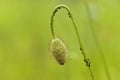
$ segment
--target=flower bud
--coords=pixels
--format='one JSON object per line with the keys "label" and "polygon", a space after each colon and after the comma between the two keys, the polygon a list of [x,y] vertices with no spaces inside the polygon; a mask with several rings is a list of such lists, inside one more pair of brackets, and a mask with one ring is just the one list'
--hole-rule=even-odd
{"label": "flower bud", "polygon": [[61,39],[57,38],[54,39],[53,38],[50,44],[50,54],[51,52],[53,56],[60,65],[64,65],[65,62],[68,54],[68,52],[67,48],[65,44]]}

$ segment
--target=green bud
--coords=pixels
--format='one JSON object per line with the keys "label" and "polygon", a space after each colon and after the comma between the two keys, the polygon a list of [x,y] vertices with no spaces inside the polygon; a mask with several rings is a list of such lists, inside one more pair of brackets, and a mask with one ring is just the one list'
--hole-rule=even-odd
{"label": "green bud", "polygon": [[50,54],[51,52],[53,56],[60,65],[64,65],[65,62],[68,54],[68,52],[67,48],[65,44],[61,39],[57,38],[54,39],[53,38],[50,44]]}

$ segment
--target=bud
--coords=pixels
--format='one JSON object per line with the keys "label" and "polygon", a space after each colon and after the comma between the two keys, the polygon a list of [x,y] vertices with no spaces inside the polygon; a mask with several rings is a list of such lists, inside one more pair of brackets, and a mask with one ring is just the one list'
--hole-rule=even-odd
{"label": "bud", "polygon": [[54,39],[53,38],[50,44],[50,53],[52,53],[52,54],[56,60],[60,65],[64,65],[65,62],[68,54],[68,52],[67,48],[65,44],[61,39],[57,38]]}

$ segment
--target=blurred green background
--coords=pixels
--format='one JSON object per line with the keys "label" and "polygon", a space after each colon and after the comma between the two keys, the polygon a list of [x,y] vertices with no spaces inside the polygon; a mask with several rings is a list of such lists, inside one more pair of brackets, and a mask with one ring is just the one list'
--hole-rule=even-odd
{"label": "blurred green background", "polygon": [[[84,63],[83,58],[80,51],[79,52],[79,47],[76,35],[74,30],[73,25],[68,17],[65,10],[63,9],[56,14],[55,21],[54,26],[55,24],[55,32],[57,36],[63,39],[67,46],[69,51],[69,56],[65,65],[61,66],[57,63],[49,52],[49,44],[52,38],[50,30],[50,17],[52,13],[54,7],[60,4],[65,4],[70,7],[72,13],[78,29],[81,39],[84,48],[87,55],[91,61],[91,68],[94,74],[95,80],[108,80],[106,74],[104,65],[104,58],[100,54],[104,54],[107,64],[111,80],[120,80],[120,66],[119,62],[120,60],[119,56],[120,51],[119,47],[120,43],[120,36],[119,38],[120,30],[120,0],[85,0],[88,5],[90,16],[88,16],[87,8],[84,4],[84,0],[0,0],[0,80],[91,80],[89,72]],[[89,25],[89,19],[91,23]]]}

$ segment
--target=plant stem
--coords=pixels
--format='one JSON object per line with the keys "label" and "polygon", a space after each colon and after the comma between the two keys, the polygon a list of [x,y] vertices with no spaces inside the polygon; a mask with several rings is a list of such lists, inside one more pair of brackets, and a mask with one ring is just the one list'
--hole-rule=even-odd
{"label": "plant stem", "polygon": [[94,39],[96,45],[99,51],[103,61],[106,74],[108,80],[112,80],[111,79],[109,71],[105,57],[103,52],[100,46],[100,44],[99,44],[97,39],[94,33],[93,29],[92,20],[92,16],[91,16],[88,4],[86,0],[83,0],[83,2],[86,8],[88,19],[90,28]]}
{"label": "plant stem", "polygon": [[84,50],[83,46],[82,46],[80,38],[77,27],[75,23],[72,15],[69,8],[65,5],[59,5],[56,7],[55,8],[51,17],[51,32],[54,39],[55,37],[55,35],[53,27],[54,17],[57,11],[62,8],[66,9],[68,13],[68,15],[72,22],[74,27],[74,29],[76,33],[78,40],[80,48],[81,51],[84,59],[84,61],[89,70],[92,80],[94,80],[93,72],[92,71],[90,67],[90,60],[87,58],[85,53]]}

